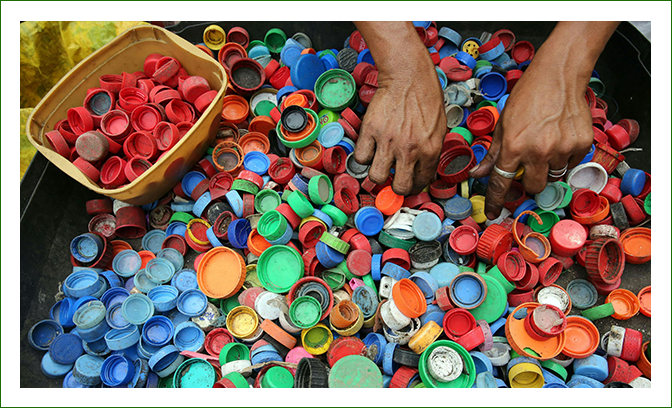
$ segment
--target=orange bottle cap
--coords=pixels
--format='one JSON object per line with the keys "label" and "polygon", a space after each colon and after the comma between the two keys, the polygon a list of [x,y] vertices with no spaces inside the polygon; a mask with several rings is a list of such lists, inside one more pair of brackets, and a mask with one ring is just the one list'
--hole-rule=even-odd
{"label": "orange bottle cap", "polygon": [[607,297],[605,303],[612,303],[614,310],[614,314],[611,316],[619,320],[626,320],[636,315],[640,309],[640,305],[637,295],[626,289],[615,289]]}
{"label": "orange bottle cap", "polygon": [[378,194],[375,199],[375,207],[379,209],[382,213],[389,216],[395,213],[403,206],[404,197],[396,194],[393,190],[391,186],[387,186],[381,190]]}

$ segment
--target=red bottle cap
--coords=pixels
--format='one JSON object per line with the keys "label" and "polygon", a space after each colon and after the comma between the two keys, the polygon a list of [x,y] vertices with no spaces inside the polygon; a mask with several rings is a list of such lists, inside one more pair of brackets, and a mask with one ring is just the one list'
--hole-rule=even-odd
{"label": "red bottle cap", "polygon": [[505,253],[511,250],[514,238],[512,232],[500,225],[496,224],[492,224],[485,229],[479,240],[476,253],[478,257],[490,263],[495,263]]}
{"label": "red bottle cap", "polygon": [[574,192],[570,205],[570,209],[573,214],[580,217],[589,217],[595,215],[599,210],[601,201],[599,195],[595,192],[589,189],[580,189],[575,191]]}
{"label": "red bottle cap", "polygon": [[[619,187],[618,187],[613,184],[608,182],[602,190],[599,195],[604,197],[608,200],[610,204],[614,204],[622,200],[622,192]],[[619,180],[621,179],[616,179]]]}
{"label": "red bottle cap", "polygon": [[450,68],[453,67],[458,67],[461,65],[457,59],[451,56],[447,56],[440,60],[439,64],[438,64],[440,69],[446,74],[448,74]]}
{"label": "red bottle cap", "polygon": [[433,202],[427,202],[422,204],[419,208],[419,210],[426,210],[431,212],[437,215],[441,221],[443,221],[445,217],[444,211],[442,207],[439,205]]}
{"label": "red bottle cap", "polygon": [[301,222],[301,219],[287,203],[282,203],[275,209],[285,217],[295,231],[298,228]]}
{"label": "red bottle cap", "polygon": [[89,200],[85,203],[87,215],[109,214],[113,214],[113,206],[111,198],[103,198],[99,199]]}
{"label": "red bottle cap", "polygon": [[627,215],[630,225],[636,225],[642,222],[646,219],[646,215],[642,209],[637,203],[635,198],[630,195],[622,197],[621,202]]}
{"label": "red bottle cap", "polygon": [[152,160],[158,153],[158,148],[156,139],[149,134],[142,132],[134,132],[124,141],[123,148],[124,152],[128,158],[136,157],[140,157],[146,160]]}
{"label": "red bottle cap", "polygon": [[141,131],[149,133],[153,133],[157,126],[162,120],[162,114],[155,107],[148,105],[141,105],[133,110],[130,118],[132,127],[137,131]]}
{"label": "red bottle cap", "polygon": [[358,181],[353,177],[345,173],[336,175],[333,179],[333,184],[335,192],[342,189],[348,189],[352,193],[357,195],[360,191],[360,185]]}
{"label": "red bottle cap", "polygon": [[[443,311],[448,311],[455,308],[455,307],[450,299],[449,292],[449,286],[444,286],[437,289],[435,293],[436,303],[439,308]],[[444,330],[445,332],[445,327]]]}
{"label": "red bottle cap", "polygon": [[525,274],[521,280],[514,282],[517,290],[524,292],[528,291],[533,290],[538,283],[539,279],[539,275],[538,268],[533,264],[526,262]]}
{"label": "red bottle cap", "polygon": [[118,96],[119,96],[118,105],[123,109],[127,111],[131,112],[137,107],[146,104],[149,100],[148,94],[142,90],[138,88],[130,87],[120,89]]}
{"label": "red bottle cap", "polygon": [[153,79],[161,83],[166,83],[170,79],[177,74],[181,67],[181,64],[176,59],[171,57],[164,56],[157,60],[155,67],[155,70],[152,75],[152,79]]}
{"label": "red bottle cap", "polygon": [[561,262],[554,258],[549,257],[538,265],[539,278],[539,282],[544,286],[549,286],[553,284],[558,278],[563,270],[563,266]]}
{"label": "red bottle cap", "polygon": [[456,222],[457,225],[465,225],[469,226],[473,228],[474,228],[479,234],[482,230],[479,224],[470,216],[467,217],[467,218],[457,221]]}
{"label": "red bottle cap", "polygon": [[594,281],[601,281],[608,284],[614,283],[619,280],[623,272],[625,264],[625,254],[619,241],[615,239],[596,239],[588,248],[585,255],[585,266],[589,276]]}
{"label": "red bottle cap", "polygon": [[459,308],[454,308],[445,313],[442,324],[445,334],[451,340],[456,341],[463,336],[478,326],[474,317],[469,311]]}
{"label": "red bottle cap", "polygon": [[359,208],[359,203],[355,194],[346,189],[342,189],[334,193],[334,201],[337,207],[347,215],[354,214]]}
{"label": "red bottle cap", "polygon": [[525,291],[521,291],[516,289],[507,295],[507,300],[510,307],[515,307],[519,306],[524,303],[534,302],[534,290]]}
{"label": "red bottle cap", "polygon": [[196,201],[200,198],[202,194],[203,194],[209,190],[209,186],[210,180],[206,178],[206,179],[200,181],[193,189],[191,195],[192,200]]}
{"label": "red bottle cap", "polygon": [[456,66],[452,66],[448,67],[445,71],[446,77],[451,81],[456,82],[460,82],[468,80],[472,77],[472,69],[467,66],[463,65],[458,65]]}
{"label": "red bottle cap", "polygon": [[357,249],[350,252],[347,257],[346,263],[349,271],[355,275],[362,277],[366,275],[371,272],[371,262],[372,256],[368,251]]}
{"label": "red bottle cap", "polygon": [[381,269],[386,263],[390,262],[399,266],[409,271],[411,266],[411,261],[409,253],[405,250],[400,248],[390,248],[383,253],[381,259]]}
{"label": "red bottle cap", "polygon": [[328,173],[332,175],[343,173],[345,172],[347,155],[344,149],[340,146],[336,146],[324,150],[323,156],[322,158],[324,170]]}
{"label": "red bottle cap", "polygon": [[525,275],[527,267],[525,259],[520,252],[514,251],[509,251],[500,256],[497,261],[497,266],[499,270],[509,282],[513,282],[521,280]]}
{"label": "red bottle cap", "polygon": [[619,151],[624,149],[631,144],[630,137],[628,133],[624,128],[617,124],[616,124],[611,127],[605,131],[608,138],[609,144],[610,146]]}
{"label": "red bottle cap", "polygon": [[[621,126],[629,135],[631,144],[635,142],[638,137],[640,132],[640,128],[639,124],[636,120],[630,119],[622,119],[615,124]],[[606,113],[606,108],[605,111]]]}
{"label": "red bottle cap", "polygon": [[453,230],[449,237],[449,243],[455,252],[461,255],[468,255],[475,252],[479,241],[478,232],[471,226],[462,225]]}
{"label": "red bottle cap", "polygon": [[165,108],[166,116],[171,123],[175,124],[186,121],[187,122],[195,122],[195,113],[192,106],[179,99],[174,99],[167,103]]}
{"label": "red bottle cap", "polygon": [[93,130],[94,126],[93,118],[89,112],[83,107],[77,107],[68,109],[67,116],[68,123],[73,132],[77,135],[81,135],[86,132]]}
{"label": "red bottle cap", "polygon": [[237,179],[240,179],[248,181],[253,183],[260,189],[262,188],[264,183],[263,178],[259,175],[251,171],[247,170],[242,170],[237,177]]}
{"label": "red bottle cap", "polygon": [[510,93],[515,85],[522,76],[523,72],[524,71],[516,69],[514,70],[507,71],[505,78],[507,82],[507,93]]}
{"label": "red bottle cap", "polygon": [[92,164],[80,157],[79,157],[73,161],[73,164],[95,183],[99,181],[100,177],[100,173],[98,169],[93,166]]}
{"label": "red bottle cap", "polygon": [[285,86],[285,84],[290,77],[290,71],[289,67],[285,66],[277,69],[269,79],[269,83],[276,89],[279,89]]}
{"label": "red bottle cap", "polygon": [[486,135],[492,132],[494,129],[496,122],[495,118],[493,114],[490,110],[482,109],[478,109],[468,116],[466,124],[468,129],[473,135],[477,137]]}
{"label": "red bottle cap", "polygon": [[367,48],[368,48],[364,39],[361,33],[357,30],[356,30],[350,35],[349,39],[349,43],[350,47],[359,53],[360,52]]}
{"label": "red bottle cap", "polygon": [[457,192],[457,185],[453,183],[452,185],[448,183],[443,180],[438,180],[430,184],[430,194],[435,198],[441,199],[445,199],[452,198]]}
{"label": "red bottle cap", "polygon": [[294,165],[292,161],[289,158],[283,157],[272,163],[269,169],[269,175],[273,181],[279,184],[283,185],[288,183],[296,173]]}
{"label": "red bottle cap", "polygon": [[55,152],[69,160],[70,154],[70,148],[66,140],[58,130],[54,130],[49,132],[45,133],[45,136],[51,145]]}
{"label": "red bottle cap", "polygon": [[580,224],[574,220],[566,219],[560,221],[553,226],[549,234],[549,239],[553,252],[564,257],[570,257],[576,254],[584,245],[587,239],[586,229]]}
{"label": "red bottle cap", "polygon": [[351,238],[349,242],[351,246],[351,249],[356,250],[362,250],[372,255],[372,250],[371,245],[367,238],[362,233],[358,233]]}
{"label": "red bottle cap", "polygon": [[431,201],[431,198],[428,192],[422,192],[418,194],[405,197],[403,204],[404,207],[408,207],[413,209],[417,209],[423,204]]}
{"label": "red bottle cap", "polygon": [[514,45],[511,50],[511,57],[519,64],[523,62],[532,60],[534,56],[535,52],[535,48],[530,42],[526,41],[517,41]]}
{"label": "red bottle cap", "polygon": [[341,112],[341,117],[344,119],[351,125],[355,132],[359,132],[361,127],[362,121],[349,107],[347,108]]}
{"label": "red bottle cap", "polygon": [[366,62],[361,62],[356,65],[352,73],[352,75],[356,83],[357,87],[362,87],[369,73],[376,70],[374,66]]}
{"label": "red bottle cap", "polygon": [[128,181],[125,173],[125,169],[127,162],[118,156],[110,156],[101,168],[100,181],[104,184],[106,188],[115,188],[124,184]]}
{"label": "red bottle cap", "polygon": [[316,221],[309,221],[304,224],[300,227],[299,234],[299,240],[305,248],[314,248],[319,240],[322,234],[326,231],[326,227],[323,223]]}
{"label": "red bottle cap", "polygon": [[[504,47],[504,51],[509,52],[515,43],[515,34],[511,31],[507,29],[501,29],[493,33],[493,37],[498,37]],[[479,50],[480,52],[480,47]]]}
{"label": "red bottle cap", "polygon": [[135,156],[130,159],[127,163],[124,170],[126,177],[130,183],[133,181],[150,168],[152,164],[146,160],[140,157]]}
{"label": "red bottle cap", "polygon": [[122,75],[111,74],[109,75],[103,75],[99,77],[100,88],[104,89],[116,95],[122,88]]}

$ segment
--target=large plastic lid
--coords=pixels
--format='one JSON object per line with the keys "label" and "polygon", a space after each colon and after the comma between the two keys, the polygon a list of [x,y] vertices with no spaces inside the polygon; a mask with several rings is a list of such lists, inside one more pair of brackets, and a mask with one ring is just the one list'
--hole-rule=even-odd
{"label": "large plastic lid", "polygon": [[58,323],[56,321],[47,319],[39,322],[32,326],[28,334],[28,341],[33,348],[43,351],[47,351],[54,340],[60,335],[64,333],[63,327]]}
{"label": "large plastic lid", "polygon": [[[438,340],[433,343],[421,354],[418,368],[421,380],[427,388],[470,388],[474,383],[477,375],[473,357],[459,344],[449,340]],[[451,380],[447,382],[443,382],[432,375],[433,370],[432,366],[437,367],[442,361],[440,350],[445,347],[451,349],[456,352],[461,359],[463,368],[462,370],[456,369],[455,365],[451,363],[449,371],[455,374],[450,376]],[[451,378],[456,375],[455,379]]]}
{"label": "large plastic lid", "polygon": [[413,227],[412,225],[413,232],[416,238],[422,241],[432,241],[436,239],[440,236],[442,229],[442,223],[440,218],[432,212],[427,211],[417,215],[413,221]]}
{"label": "large plastic lid", "polygon": [[198,286],[204,294],[212,298],[227,298],[238,292],[244,283],[246,275],[246,270],[244,262],[239,255],[231,249],[223,246],[214,248],[207,252],[199,264],[197,274],[197,278]]}
{"label": "large plastic lid", "polygon": [[356,355],[349,355],[338,360],[332,368],[329,374],[329,388],[383,388],[383,377],[380,368],[372,361],[367,357]]}
{"label": "large plastic lid", "polygon": [[589,189],[599,194],[607,183],[608,175],[603,166],[594,162],[588,162],[577,166],[568,173],[567,178],[567,182],[573,190],[585,188]]}
{"label": "large plastic lid", "polygon": [[520,304],[508,315],[505,330],[507,340],[514,351],[520,355],[525,357],[547,359],[554,357],[560,353],[565,345],[566,337],[566,330],[555,337],[543,340],[538,340],[530,336],[525,328],[525,316],[540,304],[539,303],[529,302]]}
{"label": "large plastic lid", "polygon": [[199,358],[192,358],[184,361],[177,369],[173,377],[174,385],[173,383],[174,388],[212,388],[217,379],[217,375],[213,366],[206,360]]}
{"label": "large plastic lid", "polygon": [[362,234],[368,236],[373,236],[377,234],[382,230],[384,223],[383,215],[379,209],[369,206],[367,207],[363,207],[356,212],[354,220],[357,228]]}
{"label": "large plastic lid", "polygon": [[475,308],[469,310],[476,320],[484,320],[488,323],[492,323],[499,319],[505,311],[507,307],[507,293],[499,282],[494,277],[484,273],[481,277],[485,282],[487,289],[487,293],[483,302]]}
{"label": "large plastic lid", "polygon": [[295,64],[291,67],[290,76],[293,85],[300,89],[306,89],[313,90],[317,80],[325,71],[325,67],[321,59],[316,54],[303,54],[296,60]]}
{"label": "large plastic lid", "polygon": [[189,289],[181,294],[178,299],[177,306],[180,313],[190,317],[196,317],[201,315],[206,310],[208,303],[206,295],[201,291],[197,289]]}
{"label": "large plastic lid", "polygon": [[332,122],[322,126],[322,127],[318,136],[318,140],[324,148],[330,148],[335,146],[343,139],[344,135],[344,128],[340,123],[336,122]]}
{"label": "large plastic lid", "polygon": [[580,279],[576,279],[567,284],[567,291],[571,299],[573,306],[579,309],[587,309],[593,306],[598,301],[598,294],[593,284],[586,280]]}
{"label": "large plastic lid", "polygon": [[356,83],[351,74],[342,69],[333,69],[323,73],[316,81],[314,90],[318,103],[324,108],[339,111],[350,105],[356,96]]}
{"label": "large plastic lid", "polygon": [[53,340],[49,348],[49,353],[54,362],[59,364],[70,365],[75,363],[75,362],[84,352],[82,341],[80,337],[74,334],[69,333],[67,334],[61,334]]}
{"label": "large plastic lid", "polygon": [[651,229],[647,228],[629,228],[622,233],[619,239],[623,248],[628,263],[639,264],[647,262],[651,259]]}
{"label": "large plastic lid", "polygon": [[563,354],[569,357],[576,358],[585,358],[593,354],[597,348],[600,342],[600,336],[599,332],[593,323],[589,320],[579,316],[567,316],[567,325],[563,333],[566,338],[566,342],[562,350]]}
{"label": "large plastic lid", "polygon": [[606,302],[613,304],[614,312],[613,317],[619,320],[626,320],[636,315],[639,311],[640,307],[638,297],[633,293],[626,289],[620,288],[612,291],[606,298]]}
{"label": "large plastic lid", "polygon": [[154,304],[145,294],[134,293],[125,299],[122,305],[122,313],[125,319],[131,324],[140,325],[146,322],[154,313]]}
{"label": "large plastic lid", "polygon": [[483,303],[487,293],[487,287],[482,276],[479,275],[472,272],[463,272],[454,278],[450,285],[450,297],[454,304],[465,309],[473,309]]}
{"label": "large plastic lid", "polygon": [[273,366],[266,371],[263,375],[261,382],[261,388],[293,388],[294,382],[294,378],[291,372],[287,368],[279,366]]}
{"label": "large plastic lid", "polygon": [[285,293],[289,291],[294,283],[304,275],[304,264],[301,255],[292,247],[284,246],[273,246],[264,251],[259,258],[257,265],[257,275],[264,288],[275,293]]}

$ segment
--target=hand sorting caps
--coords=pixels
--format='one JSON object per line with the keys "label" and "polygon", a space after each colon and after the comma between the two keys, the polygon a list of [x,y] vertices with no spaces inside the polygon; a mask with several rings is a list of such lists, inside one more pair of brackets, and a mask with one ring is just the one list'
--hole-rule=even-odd
{"label": "hand sorting caps", "polygon": [[[447,112],[460,111],[444,142],[435,182],[419,194],[401,197],[391,189],[392,176],[380,186],[368,179],[368,167],[355,163],[352,155],[364,114],[377,88],[377,70],[360,32],[353,32],[342,50],[313,50],[307,34],[299,33],[290,38],[280,29],[269,30],[263,41],[251,40],[246,30],[235,26],[227,35],[218,25],[206,28],[203,51],[219,50],[219,60],[229,74],[234,92],[225,97],[221,124],[210,151],[161,200],[140,207],[104,198],[86,202],[90,230],[72,239],[70,248],[73,271],[63,282],[64,297],[50,309],[50,319],[34,324],[27,339],[34,348],[46,352],[41,369],[49,377],[65,377],[64,387],[113,387],[318,388],[322,387],[539,388],[646,386],[650,378],[650,345],[639,331],[617,325],[601,335],[592,321],[609,317],[624,321],[639,313],[651,315],[651,287],[636,293],[619,287],[626,262],[637,265],[651,259],[651,231],[638,226],[650,212],[651,175],[638,169],[616,170],[624,158],[617,152],[636,140],[640,129],[636,120],[606,121],[607,104],[588,89],[585,95],[594,118],[595,146],[585,162],[532,198],[515,181],[500,219],[487,221],[480,181],[468,180],[468,172],[487,152],[503,104],[534,53],[534,47],[505,29],[487,37],[486,43],[429,22],[414,22],[438,69],[446,94]],[[100,77],[101,88],[91,89],[83,107],[74,108],[47,138],[66,157],[77,161],[88,176],[111,189],[133,180],[178,141],[214,98],[204,78],[189,76],[176,59],[151,53],[140,72]],[[586,268],[586,279],[575,279],[565,289],[553,283],[575,261]]]}

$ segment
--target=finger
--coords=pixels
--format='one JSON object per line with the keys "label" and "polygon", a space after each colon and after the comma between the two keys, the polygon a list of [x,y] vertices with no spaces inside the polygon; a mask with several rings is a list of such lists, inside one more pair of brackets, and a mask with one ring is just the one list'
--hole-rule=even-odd
{"label": "finger", "polygon": [[470,176],[476,179],[485,177],[492,173],[493,168],[499,157],[502,143],[502,133],[501,126],[497,126],[493,135],[493,141],[486,155],[481,162],[474,167],[470,172]]}
{"label": "finger", "polygon": [[366,131],[365,125],[363,125],[363,130],[359,136],[355,147],[354,156],[356,162],[363,165],[367,165],[370,164],[374,156],[376,144],[375,140],[370,132]]}
{"label": "finger", "polygon": [[437,167],[439,158],[437,157],[433,160],[426,159],[418,160],[415,164],[414,172],[413,189],[413,193],[418,193],[428,185],[436,174]]}
{"label": "finger", "polygon": [[568,167],[568,156],[560,156],[556,157],[554,156],[549,162],[547,180],[550,181],[557,181],[565,175],[555,176],[551,175],[552,170],[557,174],[561,174],[564,170],[565,174]]}
{"label": "finger", "polygon": [[378,145],[368,174],[370,180],[377,184],[383,184],[388,179],[394,158],[389,150],[381,145]]}
{"label": "finger", "polygon": [[548,174],[549,164],[546,162],[533,162],[524,164],[525,170],[523,176],[523,186],[526,191],[531,194],[538,194],[542,192],[546,186],[548,178]]}
{"label": "finger", "polygon": [[[486,192],[486,205],[485,209],[487,218],[491,220],[497,218],[500,214],[505,201],[506,195],[512,183],[513,179],[511,178],[507,178],[494,171],[490,174]],[[501,170],[509,172],[515,172],[518,166],[518,160],[507,160],[500,156],[496,165]]]}
{"label": "finger", "polygon": [[575,167],[579,165],[581,161],[585,158],[585,155],[572,155],[568,160],[568,172]]}
{"label": "finger", "polygon": [[402,161],[396,161],[394,178],[392,188],[396,194],[404,196],[410,194],[413,188],[413,180],[415,163],[408,160],[404,160]]}

